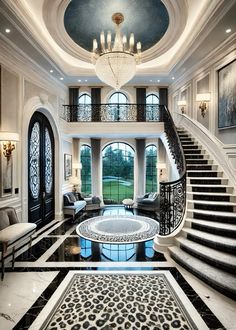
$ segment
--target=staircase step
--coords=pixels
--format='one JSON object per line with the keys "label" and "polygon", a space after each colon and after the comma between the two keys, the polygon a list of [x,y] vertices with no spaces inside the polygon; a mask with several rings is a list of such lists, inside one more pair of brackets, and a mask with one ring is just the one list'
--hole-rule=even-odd
{"label": "staircase step", "polygon": [[228,202],[212,201],[208,201],[200,200],[196,201],[188,200],[188,207],[192,208],[190,209],[207,210],[212,210],[218,212],[218,211],[227,212],[236,212],[236,203],[232,202]]}
{"label": "staircase step", "polygon": [[187,234],[187,238],[193,241],[207,246],[213,248],[217,250],[223,251],[227,253],[236,254],[236,239],[230,238],[224,236],[220,236],[208,233],[203,232],[195,229],[189,228],[183,228],[181,232]]}
{"label": "staircase step", "polygon": [[209,155],[205,154],[185,154],[185,158],[186,160],[191,159],[191,160],[200,159],[209,159],[210,157]]}
{"label": "staircase step", "polygon": [[232,299],[236,300],[236,279],[235,275],[230,274],[222,270],[220,270],[190,255],[176,246],[171,246],[173,247],[169,247],[170,255],[171,253],[172,258],[182,266],[201,279],[211,286]]}
{"label": "staircase step", "polygon": [[213,164],[213,160],[205,159],[186,159],[186,164],[193,165],[199,165],[197,164],[201,165],[204,164],[209,165]]}
{"label": "staircase step", "polygon": [[213,212],[208,210],[204,210],[192,209],[188,208],[187,211],[187,217],[197,219],[211,221],[215,222],[228,223],[235,224],[236,222],[236,215],[235,213],[227,212]]}
{"label": "staircase step", "polygon": [[186,167],[187,171],[201,171],[199,170],[207,171],[205,170],[211,171],[215,171],[219,168],[218,167],[217,165],[205,164],[191,164],[187,163]]}
{"label": "staircase step", "polygon": [[192,150],[198,149],[202,149],[200,146],[196,145],[186,145],[182,144],[182,146],[184,150],[185,153],[185,150],[191,149]]}
{"label": "staircase step", "polygon": [[200,154],[204,154],[203,150],[201,149],[191,149],[187,150],[184,150],[184,154],[187,155],[188,154],[189,155]]}
{"label": "staircase step", "polygon": [[234,238],[236,238],[236,224],[221,223],[217,222],[203,220],[197,219],[193,219],[187,218],[185,222],[188,227],[198,230],[210,233],[217,235],[229,237]]}
{"label": "staircase step", "polygon": [[233,188],[233,187],[225,185],[206,185],[208,184],[202,185],[192,184],[188,184],[187,187],[188,192],[191,188],[191,191],[196,192],[204,192],[226,193],[232,193],[234,189]]}
{"label": "staircase step", "polygon": [[194,145],[197,143],[195,141],[191,140],[181,140],[181,143],[183,147],[186,146]]}
{"label": "staircase step", "polygon": [[205,177],[199,177],[189,178],[188,176],[187,181],[187,182],[191,184],[204,185],[227,185],[228,181],[228,179],[223,178]]}
{"label": "staircase step", "polygon": [[216,192],[194,192],[188,191],[187,194],[187,199],[195,201],[201,200],[210,201],[219,201],[232,202],[236,203],[236,195],[230,194],[224,194]]}
{"label": "staircase step", "polygon": [[190,177],[221,177],[223,176],[223,172],[221,171],[217,171],[201,170],[191,170],[189,171],[188,169],[187,174],[187,176]]}
{"label": "staircase step", "polygon": [[176,238],[176,240],[182,249],[186,252],[210,264],[215,267],[220,268],[226,271],[228,271],[232,273],[236,273],[236,256],[231,255],[220,251],[215,250],[211,248],[207,247],[195,242],[189,240],[184,237],[181,236]]}

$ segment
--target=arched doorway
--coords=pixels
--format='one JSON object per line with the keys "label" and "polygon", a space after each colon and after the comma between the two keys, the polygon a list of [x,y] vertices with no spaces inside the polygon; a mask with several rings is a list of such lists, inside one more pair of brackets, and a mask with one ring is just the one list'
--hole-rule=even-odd
{"label": "arched doorway", "polygon": [[54,138],[51,126],[46,116],[39,112],[35,112],[30,120],[28,132],[28,221],[36,223],[41,226],[53,220],[55,213],[54,208],[55,203],[54,188]]}
{"label": "arched doorway", "polygon": [[104,204],[121,204],[122,200],[128,198],[133,199],[134,187],[134,151],[132,147],[125,143],[115,142],[108,145],[104,148],[102,153],[103,159],[103,194]]}

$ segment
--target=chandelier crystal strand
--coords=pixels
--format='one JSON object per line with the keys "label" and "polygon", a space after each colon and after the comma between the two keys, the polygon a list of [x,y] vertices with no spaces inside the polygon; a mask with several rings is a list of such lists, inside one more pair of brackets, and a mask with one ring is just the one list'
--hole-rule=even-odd
{"label": "chandelier crystal strand", "polygon": [[97,75],[99,79],[108,85],[112,86],[114,89],[119,90],[122,86],[133,78],[136,72],[136,64],[140,63],[141,55],[141,44],[139,41],[136,46],[137,53],[134,52],[134,35],[132,32],[129,39],[129,46],[127,43],[127,37],[121,35],[120,29],[120,25],[124,20],[124,15],[120,13],[116,13],[112,15],[112,20],[116,25],[116,30],[114,42],[112,44],[112,36],[110,31],[108,31],[106,39],[103,30],[100,35],[100,47],[99,47],[96,39],[93,40],[93,47],[92,60],[95,65],[95,70]]}

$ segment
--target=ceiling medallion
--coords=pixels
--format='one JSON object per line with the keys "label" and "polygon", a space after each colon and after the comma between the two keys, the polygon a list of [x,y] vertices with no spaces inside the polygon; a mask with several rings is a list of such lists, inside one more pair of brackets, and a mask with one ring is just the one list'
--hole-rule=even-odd
{"label": "ceiling medallion", "polygon": [[96,74],[101,81],[117,90],[118,90],[125,84],[133,78],[136,72],[136,64],[139,64],[141,60],[141,44],[139,41],[136,45],[136,53],[134,47],[134,34],[131,32],[128,44],[126,35],[121,36],[120,25],[124,20],[124,17],[122,13],[116,13],[112,15],[112,20],[116,26],[116,30],[114,42],[112,42],[112,36],[109,30],[105,41],[105,36],[104,31],[101,32],[100,37],[100,47],[99,47],[96,39],[93,40],[93,44],[92,61],[95,66],[95,70]]}

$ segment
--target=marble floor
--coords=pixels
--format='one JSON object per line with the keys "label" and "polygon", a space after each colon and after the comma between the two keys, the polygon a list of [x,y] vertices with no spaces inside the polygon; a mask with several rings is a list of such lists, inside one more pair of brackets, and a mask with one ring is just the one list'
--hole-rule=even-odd
{"label": "marble floor", "polygon": [[[0,330],[21,329],[91,329],[189,329],[213,329],[217,330],[224,329],[231,330],[236,329],[236,302],[224,296],[201,281],[178,265],[166,254],[158,253],[152,249],[152,241],[139,244],[94,244],[90,241],[83,239],[79,239],[76,230],[77,223],[71,223],[70,219],[62,221],[54,221],[45,227],[41,228],[34,237],[33,244],[31,249],[26,245],[18,250],[14,270],[7,267],[4,280],[0,284]],[[140,280],[145,278],[145,286],[150,276],[154,276],[155,281],[163,277],[168,288],[163,288],[170,293],[169,301],[175,301],[179,309],[184,313],[181,317],[176,314],[176,322],[172,324],[173,320],[169,315],[169,322],[161,322],[167,310],[156,309],[156,315],[148,313],[143,316],[138,314],[141,320],[134,320],[130,315],[125,321],[122,317],[105,325],[103,321],[93,322],[93,316],[90,316],[91,324],[80,321],[74,316],[75,321],[71,320],[71,315],[76,311],[69,309],[64,317],[68,320],[68,324],[60,321],[61,307],[68,291],[81,276],[86,276],[91,279],[97,276],[111,276],[118,276],[117,283],[121,283],[125,276],[125,282],[121,285],[125,287],[127,277],[133,275]],[[131,214],[131,210],[126,210],[122,207],[107,207],[101,212],[105,215],[118,214]],[[83,215],[81,221],[99,215],[97,212]],[[127,297],[123,296],[121,289],[119,300],[127,302]],[[148,314],[153,315],[148,320],[142,323],[142,316],[146,319]],[[183,321],[180,328],[178,317]],[[152,213],[144,216],[156,217]],[[158,314],[158,318],[154,326],[153,322]],[[10,260],[10,256],[6,261],[7,266]],[[155,300],[155,307],[160,303]],[[87,289],[87,295],[91,298],[90,294]],[[158,285],[154,282],[155,290]],[[157,297],[162,293],[158,291]],[[52,319],[47,319],[49,314]],[[81,290],[80,286],[76,290]],[[90,311],[90,315],[95,315]],[[144,291],[148,288],[143,287]]]}

